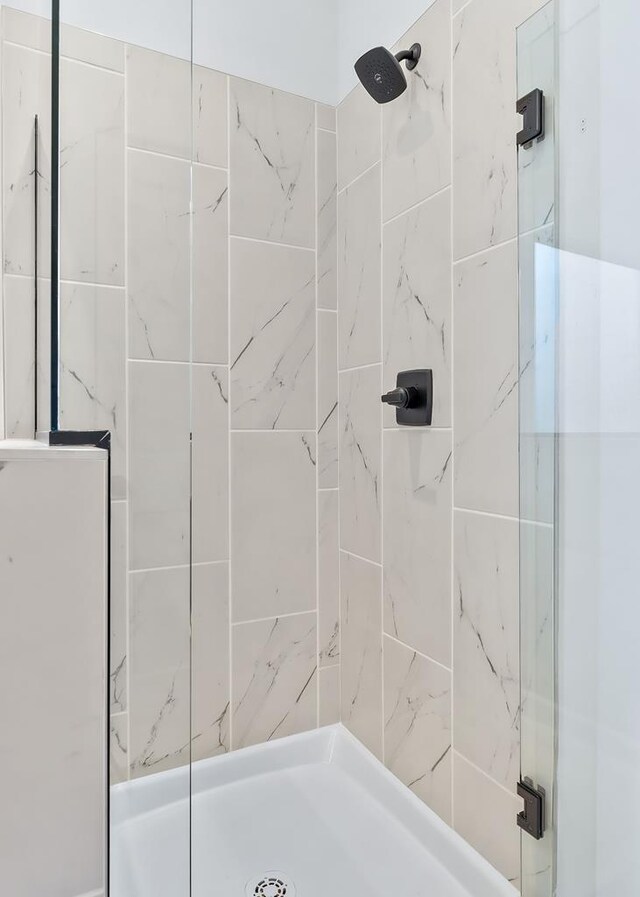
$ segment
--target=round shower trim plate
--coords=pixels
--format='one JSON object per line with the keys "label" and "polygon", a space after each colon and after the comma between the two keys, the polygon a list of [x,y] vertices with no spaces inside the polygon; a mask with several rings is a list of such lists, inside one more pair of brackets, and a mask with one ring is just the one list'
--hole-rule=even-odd
{"label": "round shower trim plate", "polygon": [[245,891],[246,897],[295,897],[296,892],[293,882],[282,872],[272,870],[264,873],[252,879],[247,883]]}

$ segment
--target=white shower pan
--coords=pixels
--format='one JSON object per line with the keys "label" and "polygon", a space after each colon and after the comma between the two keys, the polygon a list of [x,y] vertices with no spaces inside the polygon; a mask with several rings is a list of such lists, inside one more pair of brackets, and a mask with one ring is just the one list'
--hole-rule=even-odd
{"label": "white shower pan", "polygon": [[161,773],[113,787],[111,795],[111,897],[186,897],[190,886],[193,897],[429,897],[514,897],[518,892],[399,781],[340,724],[196,763],[189,767]]}

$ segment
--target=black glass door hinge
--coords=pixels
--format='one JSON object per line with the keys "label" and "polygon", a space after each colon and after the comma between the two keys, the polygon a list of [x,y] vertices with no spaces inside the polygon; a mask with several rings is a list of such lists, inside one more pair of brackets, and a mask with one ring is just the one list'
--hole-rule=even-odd
{"label": "black glass door hinge", "polygon": [[535,89],[519,99],[516,105],[517,113],[523,116],[523,129],[517,134],[516,141],[518,147],[529,147],[534,140],[543,140],[545,133],[545,105],[544,94],[541,89]]}
{"label": "black glass door hinge", "polygon": [[517,823],[520,828],[537,840],[542,839],[545,831],[545,811],[546,797],[544,789],[540,787],[535,788],[530,778],[519,781],[517,788],[517,793],[524,801],[524,810],[517,815]]}

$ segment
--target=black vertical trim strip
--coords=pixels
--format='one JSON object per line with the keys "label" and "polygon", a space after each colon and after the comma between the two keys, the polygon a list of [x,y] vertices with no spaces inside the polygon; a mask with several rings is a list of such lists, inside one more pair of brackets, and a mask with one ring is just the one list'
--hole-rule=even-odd
{"label": "black vertical trim strip", "polygon": [[59,159],[60,141],[59,98],[60,76],[60,0],[52,0],[52,14],[51,125],[52,133],[51,156],[51,355],[50,378],[50,403],[51,409],[50,430],[56,432],[59,425],[59,205]]}
{"label": "black vertical trim strip", "polygon": [[39,232],[39,119],[36,113],[34,123],[34,437],[37,437],[38,427],[38,328],[39,324],[38,313],[38,303],[39,299],[38,292],[39,261],[38,254]]}

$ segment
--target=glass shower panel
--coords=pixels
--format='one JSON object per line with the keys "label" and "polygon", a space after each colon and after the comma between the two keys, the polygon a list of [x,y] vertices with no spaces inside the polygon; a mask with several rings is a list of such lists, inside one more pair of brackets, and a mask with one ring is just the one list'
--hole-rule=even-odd
{"label": "glass shower panel", "polygon": [[109,430],[111,434],[111,549],[109,717],[110,721],[110,897],[140,897],[161,892],[186,897],[190,891],[191,606],[191,0],[162,4],[62,0],[60,7],[59,116],[59,318],[59,428],[66,430]]}
{"label": "glass shower panel", "polygon": [[561,212],[559,237],[558,396],[558,717],[557,827],[558,835],[557,894],[566,897],[577,893],[593,897],[630,897],[640,890],[638,799],[640,792],[640,704],[637,685],[638,569],[640,410],[640,255],[637,237],[637,212],[640,195],[636,152],[640,131],[637,116],[625,114],[635,101],[640,66],[637,55],[640,7],[624,0],[577,2],[564,5],[559,22],[560,153],[558,198]]}
{"label": "glass shower panel", "polygon": [[522,892],[525,897],[551,897],[553,884],[554,714],[554,601],[556,358],[555,340],[557,307],[555,173],[556,169],[555,112],[556,95],[556,3],[550,3],[518,29],[518,97],[537,89],[544,91],[545,138],[519,148],[519,332],[520,574],[521,675],[521,779],[545,793],[545,835],[537,841],[524,831],[521,836],[522,870]]}

